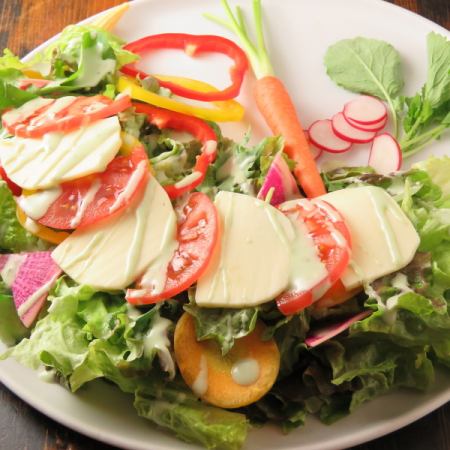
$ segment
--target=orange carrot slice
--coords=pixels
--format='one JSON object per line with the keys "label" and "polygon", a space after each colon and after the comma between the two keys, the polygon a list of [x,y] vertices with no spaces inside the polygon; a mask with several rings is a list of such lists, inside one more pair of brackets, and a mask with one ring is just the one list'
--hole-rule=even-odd
{"label": "orange carrot slice", "polygon": [[280,355],[277,346],[273,340],[263,341],[261,338],[265,328],[262,323],[258,322],[253,332],[246,336],[237,340],[227,355],[222,356],[219,345],[213,340],[197,341],[194,320],[190,314],[185,313],[178,322],[175,331],[174,343],[175,357],[182,376],[187,385],[203,400],[213,405],[224,408],[236,408],[248,405],[258,400],[269,391],[275,381],[279,371]]}

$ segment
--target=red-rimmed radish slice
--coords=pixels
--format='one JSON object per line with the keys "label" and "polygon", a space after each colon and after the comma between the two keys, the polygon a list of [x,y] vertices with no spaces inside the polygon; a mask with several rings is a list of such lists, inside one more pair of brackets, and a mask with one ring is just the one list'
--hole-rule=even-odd
{"label": "red-rimmed radish slice", "polygon": [[343,113],[347,119],[350,119],[356,122],[364,125],[373,124],[381,121],[388,114],[384,103],[375,97],[367,96],[360,96],[344,105]]}
{"label": "red-rimmed radish slice", "polygon": [[353,127],[360,130],[364,131],[373,132],[377,132],[381,130],[386,126],[387,120],[387,116],[384,117],[381,121],[373,123],[374,124],[366,124],[364,125],[357,122],[353,120],[348,118],[344,116],[345,120]]}
{"label": "red-rimmed radish slice", "polygon": [[348,151],[351,147],[351,143],[340,138],[333,131],[331,120],[326,119],[324,120],[319,120],[315,122],[310,126],[308,131],[311,142],[318,148],[331,153],[340,153]]}
{"label": "red-rimmed radish slice", "polygon": [[304,132],[305,136],[308,141],[310,147],[310,151],[313,156],[314,159],[316,160],[322,155],[323,151],[323,150],[314,145],[311,141],[308,130],[304,130]]}
{"label": "red-rimmed radish slice", "polygon": [[372,131],[365,131],[358,129],[354,127],[345,119],[344,115],[341,111],[333,116],[331,121],[333,132],[341,139],[353,143],[366,143],[372,141],[376,134],[376,132]]}
{"label": "red-rimmed radish slice", "polygon": [[400,169],[402,164],[402,152],[398,143],[394,137],[388,133],[383,133],[374,138],[370,151],[368,165],[374,168],[379,174],[386,175]]}
{"label": "red-rimmed radish slice", "polygon": [[371,315],[372,311],[364,311],[342,322],[335,324],[313,331],[305,340],[305,344],[310,347],[314,347],[336,336],[349,328],[354,323],[358,321],[362,320]]}

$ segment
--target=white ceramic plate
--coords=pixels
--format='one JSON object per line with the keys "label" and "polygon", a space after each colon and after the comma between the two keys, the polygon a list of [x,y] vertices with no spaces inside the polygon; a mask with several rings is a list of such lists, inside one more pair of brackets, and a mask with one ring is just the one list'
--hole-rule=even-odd
{"label": "white ceramic plate", "polygon": [[[413,94],[426,79],[426,35],[431,31],[449,35],[446,30],[427,20],[385,2],[374,0],[282,0],[263,0],[266,20],[266,35],[276,72],[286,83],[293,97],[303,124],[307,126],[316,119],[329,117],[340,110],[351,94],[336,87],[326,76],[322,61],[326,48],[337,40],[360,35],[387,40],[401,52],[406,78],[406,94]],[[45,383],[39,380],[36,373],[12,361],[0,362],[0,381],[29,404],[55,420],[86,435],[123,448],[161,450],[194,448],[153,427],[146,420],[138,418],[132,406],[132,399],[106,383],[99,381],[90,384],[74,396],[58,385]],[[398,391],[366,404],[354,414],[331,426],[324,426],[311,416],[306,426],[284,437],[278,428],[270,426],[251,432],[245,448],[249,450],[279,449],[323,450],[349,447],[381,436],[417,420],[450,400],[450,378],[439,372],[433,390],[425,394],[408,391]],[[204,19],[201,14],[206,11],[221,14],[219,3],[205,0],[136,0],[114,31],[128,41],[149,34],[164,32],[180,32],[229,35],[222,29]],[[179,74],[205,79],[220,87],[227,82],[227,59],[219,57],[209,58],[193,61],[176,53],[155,54],[150,67],[155,73]],[[252,105],[250,91],[252,80],[247,79],[240,100],[247,106],[246,123],[238,125],[228,124],[223,127],[226,134],[239,139],[250,123],[255,139],[269,133]],[[423,159],[427,154],[447,154],[450,141],[448,136],[417,156],[415,160]],[[367,162],[367,146],[360,146],[353,152],[339,158],[358,164]],[[249,12],[250,2],[242,0],[246,5]]]}

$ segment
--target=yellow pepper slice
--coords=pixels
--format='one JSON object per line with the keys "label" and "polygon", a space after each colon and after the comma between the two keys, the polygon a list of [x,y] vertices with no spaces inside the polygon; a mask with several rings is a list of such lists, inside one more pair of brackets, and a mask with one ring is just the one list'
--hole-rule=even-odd
{"label": "yellow pepper slice", "polygon": [[[206,120],[221,122],[234,121],[240,121],[244,114],[244,109],[242,105],[236,101],[232,100],[211,102],[215,105],[215,108],[209,108],[201,107],[189,104],[153,93],[141,87],[133,78],[122,76],[118,78],[117,89],[120,92],[128,92],[132,98],[149,104],[200,118]],[[157,75],[156,78],[162,80],[173,81],[180,85],[205,92],[216,90],[216,88],[204,82],[187,78]]]}
{"label": "yellow pepper slice", "polygon": [[25,229],[34,235],[44,240],[54,244],[58,244],[67,238],[70,234],[66,232],[59,231],[55,231],[38,223],[34,222],[32,227],[28,226],[27,221],[28,218],[22,209],[17,205],[16,211],[17,217],[19,222]]}
{"label": "yellow pepper slice", "polygon": [[115,26],[122,16],[129,8],[129,4],[130,3],[126,2],[108,10],[92,21],[90,24],[109,31]]}

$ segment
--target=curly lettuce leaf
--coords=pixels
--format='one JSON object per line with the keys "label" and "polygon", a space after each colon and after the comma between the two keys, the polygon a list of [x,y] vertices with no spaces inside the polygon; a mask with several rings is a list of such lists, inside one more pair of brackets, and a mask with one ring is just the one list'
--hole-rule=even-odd
{"label": "curly lettuce leaf", "polygon": [[29,251],[46,250],[49,246],[49,244],[33,235],[23,228],[19,222],[16,215],[16,205],[13,196],[6,183],[0,180],[0,251],[5,253],[9,252],[14,253]]}
{"label": "curly lettuce leaf", "polygon": [[201,308],[191,305],[185,305],[185,310],[194,317],[197,339],[201,341],[211,339],[215,340],[221,348],[222,355],[226,355],[230,351],[234,344],[235,340],[246,336],[254,330],[258,314],[258,308],[229,309],[219,308]]}
{"label": "curly lettuce leaf", "polygon": [[37,97],[36,93],[19,89],[15,84],[15,81],[23,76],[19,70],[15,68],[4,68],[0,70],[0,112],[8,108],[14,107],[18,107],[27,102]]}
{"label": "curly lettuce leaf", "polygon": [[0,279],[0,341],[10,346],[15,344],[25,337],[28,333],[28,329],[24,326],[18,316],[14,301],[10,291]]}
{"label": "curly lettuce leaf", "polygon": [[248,429],[248,423],[245,415],[202,404],[179,383],[173,382],[164,384],[153,381],[146,386],[137,390],[134,405],[139,415],[162,427],[170,429],[179,438],[187,442],[199,444],[208,449],[239,450],[245,441]]}
{"label": "curly lettuce leaf", "polygon": [[283,148],[284,141],[281,136],[269,137],[264,139],[253,147],[248,145],[249,135],[246,135],[243,141],[240,143],[225,139],[219,140],[218,152],[216,160],[209,168],[206,178],[198,190],[213,196],[221,190],[243,193],[254,196],[256,196],[261,186],[265,176],[275,155]]}

